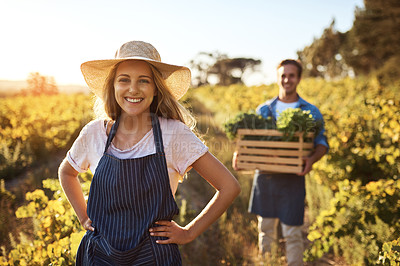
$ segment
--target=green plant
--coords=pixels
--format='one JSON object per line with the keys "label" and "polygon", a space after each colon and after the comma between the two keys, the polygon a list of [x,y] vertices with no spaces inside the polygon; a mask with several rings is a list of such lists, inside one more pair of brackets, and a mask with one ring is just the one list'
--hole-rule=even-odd
{"label": "green plant", "polygon": [[[57,179],[47,179],[43,181],[43,187],[54,193],[50,199],[46,194],[45,190],[39,189],[26,193],[26,199],[29,203],[17,209],[16,213],[16,217],[20,219],[31,219],[33,223],[33,227],[34,235],[32,240],[27,234],[20,232],[20,238],[18,242],[14,241],[13,248],[8,252],[2,247],[3,253],[0,257],[0,265],[70,265],[74,263],[77,248],[85,232],[81,226],[73,210],[65,196]],[[91,174],[81,174],[84,181],[82,184],[83,191],[87,195],[89,190]]]}
{"label": "green plant", "polygon": [[397,239],[389,242],[385,242],[382,247],[380,253],[379,260],[378,264],[382,264],[387,265],[396,266],[400,265],[400,237]]}
{"label": "green plant", "polygon": [[308,239],[313,242],[306,254],[307,260],[314,260],[320,257],[325,253],[329,252],[332,247],[343,255],[348,263],[357,264],[375,264],[378,259],[379,250],[385,241],[393,235],[399,235],[400,231],[400,214],[398,211],[398,205],[400,202],[400,180],[396,180],[390,179],[371,182],[364,186],[358,181],[353,181],[345,180],[339,183],[339,190],[332,199],[330,209],[322,211],[315,221],[310,227]]}
{"label": "green plant", "polygon": [[228,138],[232,140],[236,138],[238,129],[276,129],[284,133],[283,137],[262,136],[246,136],[245,139],[270,140],[295,141],[299,138],[294,135],[297,132],[304,132],[304,137],[308,133],[312,132],[317,134],[321,127],[321,121],[315,121],[313,117],[310,113],[310,111],[302,110],[299,108],[288,108],[281,113],[276,122],[271,117],[265,118],[252,111],[245,113],[242,112],[233,118],[224,123],[224,130]]}
{"label": "green plant", "polygon": [[238,129],[276,129],[275,123],[270,116],[266,119],[252,111],[246,113],[241,112],[238,115],[224,123],[224,130],[228,138],[232,140],[236,138]]}
{"label": "green plant", "polygon": [[80,130],[92,117],[92,101],[90,95],[63,95],[49,95],[22,97],[23,96],[3,98],[0,99],[0,178],[7,180],[23,172],[26,168],[35,164],[39,164],[47,159],[49,159],[55,154],[69,147],[77,136]]}
{"label": "green plant", "polygon": [[305,137],[308,133],[312,133],[316,134],[320,131],[322,124],[320,120],[316,121],[309,110],[303,110],[299,108],[288,108],[281,112],[277,120],[277,129],[284,133],[284,139],[287,141],[292,141],[296,138],[294,134],[297,132],[303,132]]}
{"label": "green plant", "polygon": [[0,239],[7,239],[9,233],[11,232],[13,225],[12,223],[13,219],[11,219],[12,211],[15,207],[16,204],[15,199],[16,198],[14,194],[13,194],[5,188],[5,183],[3,179],[1,179],[0,182],[0,214],[1,212],[0,219]]}

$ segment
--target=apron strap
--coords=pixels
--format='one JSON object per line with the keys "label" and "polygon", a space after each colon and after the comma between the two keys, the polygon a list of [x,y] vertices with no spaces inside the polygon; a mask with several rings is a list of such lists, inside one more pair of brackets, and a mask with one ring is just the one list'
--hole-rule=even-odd
{"label": "apron strap", "polygon": [[163,143],[161,130],[158,117],[156,114],[151,113],[152,121],[153,132],[156,149],[156,152],[159,154],[164,154],[164,148]]}
{"label": "apron strap", "polygon": [[106,144],[104,152],[104,154],[106,153],[113,139],[114,138],[118,128],[120,119],[119,116],[113,125],[109,133]]}
{"label": "apron strap", "polygon": [[[164,149],[162,137],[161,130],[158,117],[156,114],[151,113],[152,123],[153,132],[156,149],[156,152],[160,154],[164,154]],[[120,120],[119,116],[116,121],[113,125],[108,136],[105,148],[104,153],[106,153],[113,139],[114,138],[118,128]]]}

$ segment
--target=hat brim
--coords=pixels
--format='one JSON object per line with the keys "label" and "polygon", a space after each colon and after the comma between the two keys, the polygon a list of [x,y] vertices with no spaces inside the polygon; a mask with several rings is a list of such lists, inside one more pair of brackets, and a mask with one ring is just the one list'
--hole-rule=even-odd
{"label": "hat brim", "polygon": [[159,70],[163,77],[168,88],[173,96],[178,100],[186,93],[190,86],[191,82],[191,73],[188,67],[174,65],[161,62],[142,57],[136,56],[126,58],[97,60],[87,61],[81,65],[81,70],[87,84],[94,94],[102,99],[104,84],[109,74],[110,69],[115,65],[121,62],[129,60],[142,60],[151,64]]}

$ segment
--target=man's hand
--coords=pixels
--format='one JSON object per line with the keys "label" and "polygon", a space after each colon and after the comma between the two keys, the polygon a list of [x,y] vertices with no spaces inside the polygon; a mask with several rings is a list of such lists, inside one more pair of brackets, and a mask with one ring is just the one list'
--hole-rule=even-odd
{"label": "man's hand", "polygon": [[304,167],[302,172],[297,174],[297,175],[302,176],[306,175],[307,174],[312,170],[312,166],[314,162],[310,157],[303,157],[303,163]]}
{"label": "man's hand", "polygon": [[312,169],[313,164],[318,161],[325,155],[327,151],[327,147],[321,144],[317,144],[319,145],[316,145],[314,153],[311,156],[307,157],[303,157],[304,167],[303,171],[300,173],[298,173],[298,175],[303,176],[309,173]]}

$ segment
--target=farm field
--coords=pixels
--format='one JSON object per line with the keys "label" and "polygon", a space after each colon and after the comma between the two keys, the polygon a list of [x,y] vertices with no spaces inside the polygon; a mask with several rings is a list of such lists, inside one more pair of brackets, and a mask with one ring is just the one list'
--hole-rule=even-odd
{"label": "farm field", "polygon": [[[400,97],[398,93],[400,85],[388,87],[382,86],[376,79],[346,79],[328,82],[321,79],[305,79],[299,85],[299,96],[319,107],[325,119],[328,140],[330,147],[329,154],[316,164],[313,170],[307,177],[307,209],[304,233],[307,249],[304,256],[307,265],[376,265],[380,258],[392,259],[399,244],[400,230],[400,144]],[[0,201],[0,265],[72,265],[77,247],[84,232],[62,192],[57,179],[57,167],[83,126],[92,119],[92,96],[84,94],[58,95],[52,96],[0,98],[0,176],[1,180]],[[234,171],[231,167],[231,160],[235,145],[223,132],[223,124],[236,114],[253,110],[262,102],[276,95],[278,88],[274,85],[248,87],[241,85],[233,85],[228,87],[208,86],[191,89],[181,102],[191,109],[198,121],[198,130],[213,154],[225,164],[240,181],[242,192],[225,214],[208,230],[193,242],[180,247],[184,265],[254,265],[261,262],[257,255],[257,225],[255,216],[248,213],[247,208],[252,180],[252,174]],[[178,188],[176,199],[180,208],[180,214],[175,220],[181,225],[185,224],[197,214],[215,191],[192,170],[188,177]],[[263,259],[267,265],[286,265],[282,255]],[[91,177],[91,173],[81,174],[84,191],[88,193]],[[283,244],[279,251],[284,253]]]}

